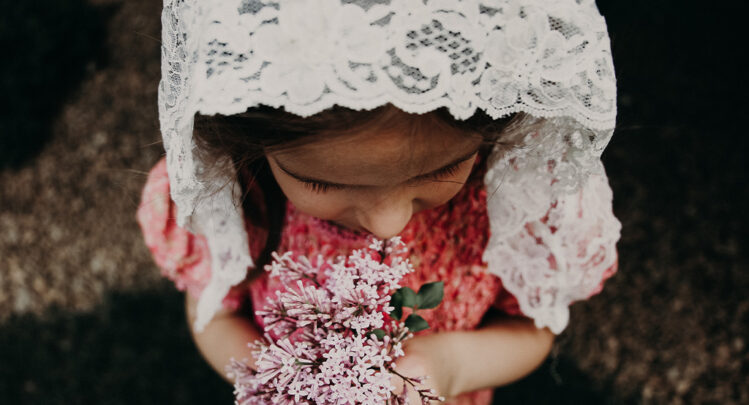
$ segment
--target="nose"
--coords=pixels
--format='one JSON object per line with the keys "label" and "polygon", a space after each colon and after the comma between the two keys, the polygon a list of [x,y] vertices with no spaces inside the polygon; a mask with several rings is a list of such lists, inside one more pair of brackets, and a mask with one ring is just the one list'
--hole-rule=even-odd
{"label": "nose", "polygon": [[392,195],[381,199],[375,203],[359,210],[358,217],[360,225],[379,239],[386,239],[398,235],[405,227],[410,220],[413,213],[413,203],[410,197],[401,195]]}

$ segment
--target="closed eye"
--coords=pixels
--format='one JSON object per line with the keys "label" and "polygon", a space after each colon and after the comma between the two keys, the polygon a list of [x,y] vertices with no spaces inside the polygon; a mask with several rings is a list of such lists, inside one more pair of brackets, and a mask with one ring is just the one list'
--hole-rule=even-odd
{"label": "closed eye", "polygon": [[[452,164],[436,171],[425,175],[415,177],[409,181],[412,184],[417,184],[429,181],[438,181],[455,175],[458,171],[461,165],[467,161],[470,157],[468,159]],[[328,183],[305,179],[297,179],[305,185],[305,187],[314,192],[319,193],[324,193],[331,190],[352,189],[352,186],[343,185],[332,183]]]}
{"label": "closed eye", "polygon": [[[356,185],[327,182],[323,180],[308,177],[295,174],[287,169],[275,158],[275,163],[282,172],[303,184],[308,189],[314,192],[321,193],[332,190],[351,189],[365,188],[369,186],[361,185]],[[414,177],[407,181],[410,184],[415,184],[426,181],[440,181],[455,174],[459,169],[461,165],[475,157],[479,150],[479,147],[472,152],[454,160],[447,165],[430,173],[425,174]]]}

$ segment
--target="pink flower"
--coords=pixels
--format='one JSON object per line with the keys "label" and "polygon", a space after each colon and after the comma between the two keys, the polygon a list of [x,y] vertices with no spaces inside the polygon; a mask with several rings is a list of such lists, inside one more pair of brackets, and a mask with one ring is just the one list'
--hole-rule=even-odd
{"label": "pink flower", "polygon": [[[265,269],[284,284],[285,290],[276,292],[276,298],[257,314],[262,317],[266,330],[266,342],[256,342],[257,370],[253,371],[242,363],[234,361],[228,368],[229,374],[235,377],[235,393],[238,404],[280,404],[291,403],[340,404],[365,404],[404,403],[405,396],[396,397],[391,394],[390,373],[397,358],[403,356],[402,342],[412,336],[403,323],[393,321],[386,313],[393,309],[390,305],[391,293],[398,287],[402,277],[414,270],[406,259],[395,255],[404,253],[403,244],[398,238],[386,241],[375,241],[366,249],[357,250],[333,263],[322,261],[320,257],[313,261],[287,253],[283,255],[274,254],[274,262]],[[372,334],[376,329],[385,333],[381,340]]]}

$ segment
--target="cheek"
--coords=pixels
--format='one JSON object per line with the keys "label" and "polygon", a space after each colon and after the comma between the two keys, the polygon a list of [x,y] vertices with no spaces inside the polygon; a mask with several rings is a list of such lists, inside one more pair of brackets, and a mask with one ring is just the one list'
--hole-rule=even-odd
{"label": "cheek", "polygon": [[418,204],[418,210],[434,208],[447,202],[457,194],[462,189],[463,184],[451,182],[435,182],[431,184],[423,186],[416,199],[416,203]]}

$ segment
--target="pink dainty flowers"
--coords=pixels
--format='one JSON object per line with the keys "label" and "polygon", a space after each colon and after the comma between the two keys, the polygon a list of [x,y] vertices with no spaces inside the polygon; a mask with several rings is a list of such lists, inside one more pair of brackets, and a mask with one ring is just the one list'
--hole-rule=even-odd
{"label": "pink dainty flowers", "polygon": [[[408,386],[419,394],[423,404],[443,399],[430,390],[417,388],[425,377],[405,377],[394,370],[395,360],[404,355],[402,343],[413,335],[406,324],[391,315],[396,307],[391,306],[391,294],[398,289],[400,280],[414,269],[409,261],[396,255],[404,252],[404,245],[398,237],[383,241],[373,240],[368,248],[353,251],[348,257],[341,257],[334,261],[324,261],[321,256],[313,260],[287,252],[283,255],[273,254],[273,263],[265,267],[272,277],[277,277],[285,287],[257,314],[263,318],[265,326],[265,341],[250,342],[256,361],[256,370],[252,370],[246,363],[232,359],[227,369],[228,376],[235,380],[235,405],[267,404],[394,404],[406,404]],[[395,396],[391,382],[394,373],[406,381],[402,394]],[[401,304],[396,304],[399,314]]]}

